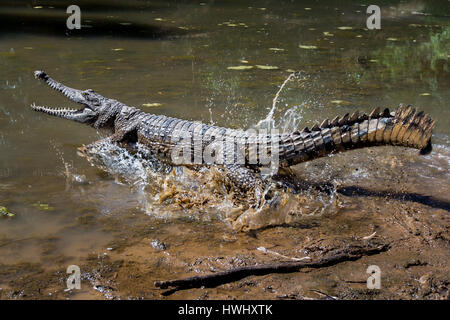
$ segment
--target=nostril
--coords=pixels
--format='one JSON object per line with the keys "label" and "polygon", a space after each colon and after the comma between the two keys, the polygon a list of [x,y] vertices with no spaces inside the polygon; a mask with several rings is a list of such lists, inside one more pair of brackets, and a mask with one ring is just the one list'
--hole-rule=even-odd
{"label": "nostril", "polygon": [[36,79],[40,78],[41,79],[47,79],[48,77],[48,76],[44,71],[38,70],[34,72],[34,75]]}

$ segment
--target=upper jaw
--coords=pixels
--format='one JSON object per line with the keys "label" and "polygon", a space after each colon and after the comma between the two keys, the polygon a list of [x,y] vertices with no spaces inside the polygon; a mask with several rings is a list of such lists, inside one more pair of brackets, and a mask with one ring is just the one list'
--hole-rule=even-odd
{"label": "upper jaw", "polygon": [[44,80],[46,84],[55,90],[60,92],[66,96],[68,98],[76,103],[87,104],[87,102],[83,95],[83,91],[81,90],[76,89],[68,87],[54,80],[47,75],[44,71],[38,70],[34,72],[35,79],[39,79]]}

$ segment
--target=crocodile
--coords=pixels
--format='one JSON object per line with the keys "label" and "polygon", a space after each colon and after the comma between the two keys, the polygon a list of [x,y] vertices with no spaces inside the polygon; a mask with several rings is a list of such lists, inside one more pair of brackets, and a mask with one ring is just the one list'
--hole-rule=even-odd
{"label": "crocodile", "polygon": [[[91,89],[81,90],[71,88],[51,78],[43,71],[34,71],[35,78],[43,80],[50,87],[60,92],[72,101],[82,105],[82,109],[60,108],[32,105],[33,110],[53,116],[88,124],[98,129],[103,128],[113,129],[113,134],[107,139],[113,142],[129,145],[141,144],[153,155],[173,165],[216,165],[224,168],[226,175],[238,189],[247,191],[257,189],[261,186],[262,157],[254,150],[265,150],[265,155],[277,155],[276,170],[281,171],[297,164],[317,158],[344,151],[374,146],[389,145],[420,149],[420,154],[426,154],[432,151],[431,137],[435,121],[422,111],[418,111],[410,105],[400,105],[392,112],[387,108],[381,110],[378,106],[369,114],[356,112],[332,119],[325,119],[321,124],[288,133],[272,133],[260,134],[250,131],[232,129],[143,112],[137,108],[128,106],[116,100],[104,97]],[[226,141],[223,145],[225,150],[237,152],[224,152],[227,156],[220,161],[205,161],[204,152],[211,152],[211,145],[219,141]],[[189,137],[184,140],[186,148],[180,148],[180,137]],[[178,161],[183,154],[186,161]],[[193,162],[196,157],[200,162]]]}

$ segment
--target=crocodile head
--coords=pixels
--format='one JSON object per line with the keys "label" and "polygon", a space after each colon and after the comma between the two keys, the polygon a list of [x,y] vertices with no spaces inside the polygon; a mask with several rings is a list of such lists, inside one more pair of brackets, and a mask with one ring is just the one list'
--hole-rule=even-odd
{"label": "crocodile head", "polygon": [[105,121],[105,117],[111,118],[113,111],[112,105],[117,101],[106,98],[95,92],[91,89],[83,90],[74,89],[66,86],[52,79],[44,71],[35,71],[34,74],[35,78],[43,80],[47,85],[63,94],[72,101],[83,105],[83,109],[59,108],[52,108],[44,106],[38,106],[34,104],[31,107],[36,111],[42,112],[50,115],[92,125],[96,127],[104,126],[110,121]]}

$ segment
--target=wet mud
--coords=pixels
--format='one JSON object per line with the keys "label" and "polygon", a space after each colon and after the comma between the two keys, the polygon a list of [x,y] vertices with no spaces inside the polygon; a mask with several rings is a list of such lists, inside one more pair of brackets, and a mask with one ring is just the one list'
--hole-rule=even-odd
{"label": "wet mud", "polygon": [[[0,62],[4,76],[0,84],[0,299],[449,299],[450,225],[449,71],[448,64],[450,31],[443,7],[423,1],[382,4],[383,28],[376,32],[365,30],[365,8],[359,2],[345,6],[329,0],[302,6],[288,2],[268,2],[264,9],[250,2],[205,4],[153,2],[151,6],[116,0],[109,13],[91,3],[82,22],[99,30],[97,35],[84,28],[81,34],[68,37],[55,25],[64,24],[64,5],[56,2],[42,7],[20,7],[25,2],[8,2],[2,15],[12,28],[0,33]],[[104,95],[153,113],[234,128],[251,129],[263,118],[282,131],[294,130],[356,110],[367,112],[377,106],[394,108],[400,103],[410,104],[436,118],[432,153],[424,156],[406,148],[378,147],[348,152],[294,166],[289,176],[275,178],[287,187],[279,188],[273,183],[272,198],[259,208],[253,209],[245,196],[238,196],[218,169],[172,168],[115,144],[89,149],[89,144],[110,134],[35,113],[29,107],[33,102],[65,107],[71,104],[34,80],[32,71],[41,68],[73,88],[92,88]],[[378,243],[389,244],[389,250],[322,268],[304,268],[296,272],[253,275],[213,287],[174,290],[155,287],[155,282],[212,274],[229,269],[303,259],[316,261],[342,248]],[[68,265],[81,267],[81,290],[67,290]],[[381,289],[368,289],[366,269],[373,264],[381,269]],[[16,22],[24,9],[27,15],[24,28]],[[281,90],[280,86],[293,72],[297,75]],[[39,24],[40,17],[47,17],[47,23]],[[84,155],[76,153],[85,144]]]}
{"label": "wet mud", "polygon": [[[373,156],[372,161],[390,160],[397,169],[393,176],[391,168],[377,171],[382,177],[361,178],[357,187],[342,176],[356,169],[349,165],[340,172],[330,172],[343,180],[325,191],[315,188],[302,192],[303,201],[289,199],[296,203],[284,217],[280,215],[278,220],[269,219],[269,223],[243,231],[234,230],[232,225],[216,214],[200,220],[201,212],[191,206],[192,213],[171,219],[154,216],[143,222],[134,222],[124,228],[126,216],[99,220],[91,215],[80,216],[77,220],[79,224],[100,224],[105,229],[114,232],[114,239],[99,250],[78,261],[82,274],[82,290],[67,290],[65,266],[70,259],[58,256],[60,268],[44,268],[38,263],[1,264],[1,298],[14,299],[68,298],[73,299],[219,299],[448,299],[450,245],[448,201],[431,196],[425,197],[419,185],[412,186],[404,181],[417,179],[408,173],[411,163],[399,159],[393,148],[375,148],[365,153]],[[302,269],[297,272],[247,277],[214,287],[179,290],[161,289],[155,286],[155,281],[180,279],[191,276],[210,274],[235,268],[302,259],[318,260],[335,250],[376,242],[390,245],[387,251],[318,269]],[[368,289],[366,269],[371,265],[377,265],[381,271],[381,289]],[[50,259],[56,259],[52,255],[52,239],[39,239],[39,245]],[[320,206],[313,202],[317,197],[328,198],[329,208],[318,214],[314,207],[324,209],[324,204]],[[388,156],[373,155],[378,150],[388,149]],[[331,162],[345,161],[345,155],[338,155]],[[383,180],[383,171],[390,172],[391,180]],[[20,249],[20,242],[3,244]],[[385,181],[394,181],[398,178],[396,186],[387,186]],[[314,178],[314,170],[310,170],[306,178]],[[301,166],[296,174],[308,168]],[[318,161],[310,166],[321,167]],[[410,158],[418,156],[411,152]]]}

